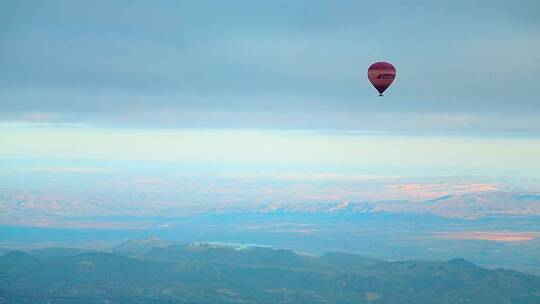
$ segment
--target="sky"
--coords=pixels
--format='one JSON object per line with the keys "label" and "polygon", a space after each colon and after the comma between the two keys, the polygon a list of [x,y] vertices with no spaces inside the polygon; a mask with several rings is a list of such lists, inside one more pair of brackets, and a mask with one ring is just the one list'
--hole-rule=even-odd
{"label": "sky", "polygon": [[[536,94],[540,76],[540,1],[496,1],[219,1],[7,1],[0,1],[0,159],[85,159],[172,160],[182,162],[280,164],[333,166],[339,170],[354,166],[361,168],[376,167],[396,174],[414,168],[461,174],[520,174],[537,177],[540,161],[540,100]],[[397,79],[381,99],[367,80],[366,69],[371,63],[382,60],[392,62],[397,68]]]}

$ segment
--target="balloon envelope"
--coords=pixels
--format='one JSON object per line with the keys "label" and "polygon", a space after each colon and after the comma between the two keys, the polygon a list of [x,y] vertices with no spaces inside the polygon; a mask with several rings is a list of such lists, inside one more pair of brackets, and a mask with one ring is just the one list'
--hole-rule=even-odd
{"label": "balloon envelope", "polygon": [[383,96],[383,92],[391,85],[395,78],[396,74],[396,70],[392,64],[385,62],[376,62],[369,67],[368,72],[368,79],[377,90],[379,92],[379,96]]}

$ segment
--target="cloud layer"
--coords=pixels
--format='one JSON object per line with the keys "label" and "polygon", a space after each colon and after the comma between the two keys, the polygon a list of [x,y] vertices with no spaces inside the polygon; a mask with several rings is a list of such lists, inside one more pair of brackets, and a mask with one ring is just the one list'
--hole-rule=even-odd
{"label": "cloud layer", "polygon": [[[294,1],[274,1],[270,3],[247,1],[220,3],[209,1],[144,3],[128,1],[82,3],[73,1],[35,2],[3,1],[0,5],[0,105],[0,119],[10,121],[80,122],[131,126],[352,129],[427,132],[539,132],[540,124],[535,119],[540,111],[533,89],[540,79],[540,6],[537,1],[455,1],[447,3],[412,1],[403,4],[387,1]],[[389,60],[398,67],[398,79],[382,102],[367,82],[364,70],[375,60]]]}

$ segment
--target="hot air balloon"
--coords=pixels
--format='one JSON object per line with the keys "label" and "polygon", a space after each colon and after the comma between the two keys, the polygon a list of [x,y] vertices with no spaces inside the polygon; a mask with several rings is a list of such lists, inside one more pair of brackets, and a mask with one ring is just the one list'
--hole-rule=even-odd
{"label": "hot air balloon", "polygon": [[385,62],[377,62],[373,64],[368,68],[368,78],[372,85],[376,88],[379,93],[379,96],[383,96],[383,92],[391,85],[395,78],[396,74],[396,70],[392,64]]}

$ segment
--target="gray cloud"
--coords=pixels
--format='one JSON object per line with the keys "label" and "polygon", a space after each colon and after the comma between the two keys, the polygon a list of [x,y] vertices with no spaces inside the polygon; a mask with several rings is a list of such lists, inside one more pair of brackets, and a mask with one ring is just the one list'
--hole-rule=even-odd
{"label": "gray cloud", "polygon": [[[369,121],[373,129],[395,129],[392,125],[368,117],[391,117],[406,129],[451,131],[508,130],[508,124],[520,132],[539,132],[538,124],[523,124],[540,114],[539,101],[532,91],[540,79],[540,6],[537,1],[454,1],[450,3],[436,3],[432,1],[413,1],[398,4],[388,1],[271,1],[194,1],[190,2],[166,1],[158,3],[130,1],[101,2],[55,1],[3,1],[0,5],[0,119],[13,120],[34,118],[105,123],[136,124],[139,120],[158,126],[166,122],[171,126],[243,127],[364,128]],[[365,79],[365,70],[370,63],[379,59],[392,61],[398,68],[398,79],[382,103]],[[459,121],[464,117],[475,117],[458,125],[444,121]],[[429,117],[445,117],[450,120],[434,120]],[[365,122],[354,121],[361,117]]]}

